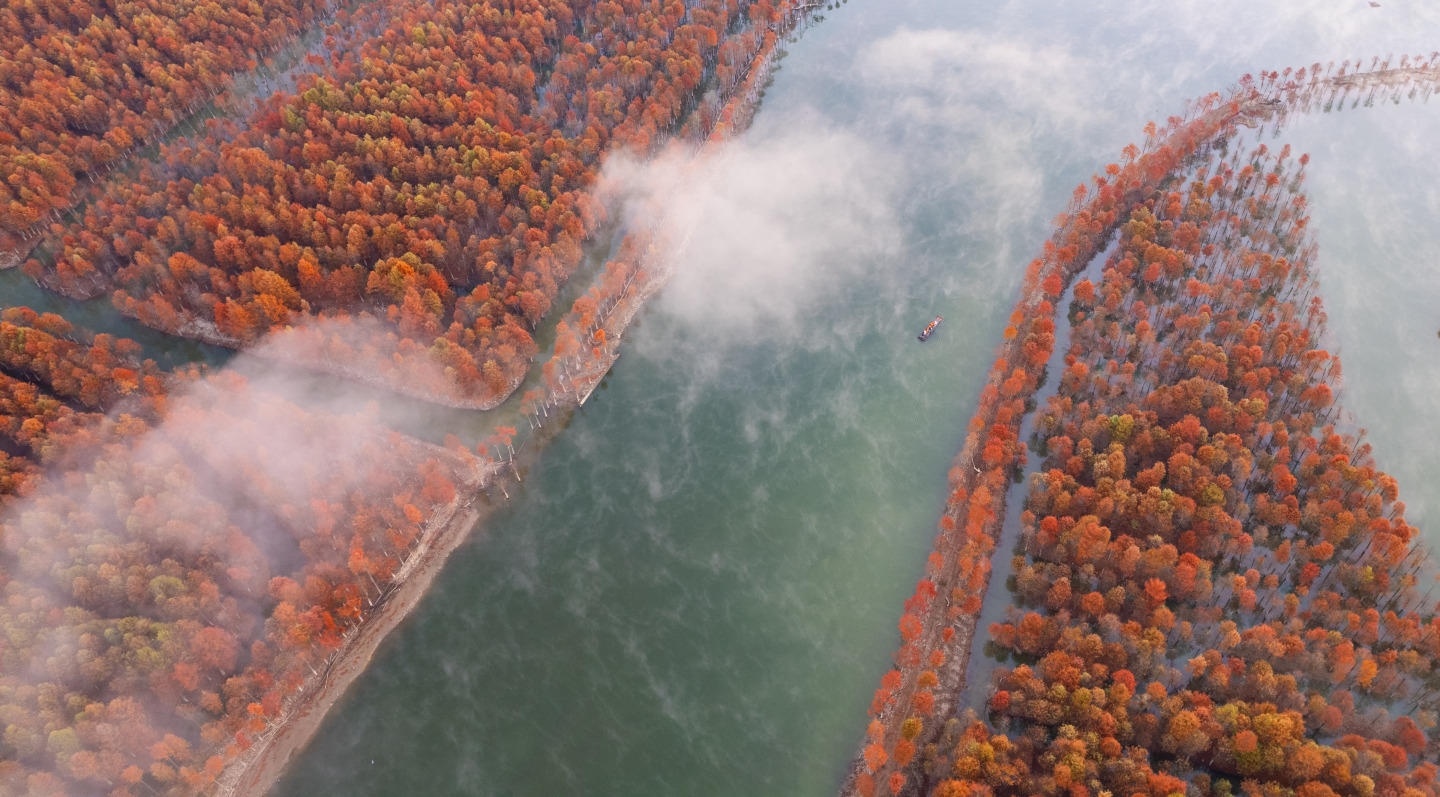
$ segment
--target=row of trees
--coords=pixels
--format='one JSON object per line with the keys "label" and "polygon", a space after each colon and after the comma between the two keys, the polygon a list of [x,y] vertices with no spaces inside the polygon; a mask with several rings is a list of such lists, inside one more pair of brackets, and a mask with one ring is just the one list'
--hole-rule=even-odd
{"label": "row of trees", "polygon": [[0,714],[6,726],[0,750],[0,788],[9,793],[192,794],[204,788],[280,716],[286,703],[384,598],[405,562],[419,550],[428,523],[445,521],[479,478],[479,461],[456,442],[449,451],[379,429],[372,417],[317,414],[229,372],[213,376],[161,374],[150,361],[136,362],[136,345],[99,336],[85,344],[63,319],[15,308],[0,321],[0,495],[7,511],[0,530],[6,544],[0,617],[7,643],[0,650]]}
{"label": "row of trees", "polygon": [[896,793],[916,786],[924,759],[916,753],[935,743],[944,727],[943,718],[952,715],[961,690],[983,596],[990,580],[991,560],[1004,516],[1007,484],[1027,459],[1019,429],[1055,345],[1055,306],[1073,278],[1099,252],[1132,207],[1155,192],[1160,183],[1185,161],[1199,156],[1253,106],[1258,94],[1250,88],[1228,96],[1208,95],[1185,117],[1173,117],[1163,131],[1148,125],[1146,149],[1126,146],[1123,164],[1113,164],[1089,186],[1078,186],[1068,212],[1057,218],[1057,230],[1045,244],[1042,256],[1029,264],[1022,289],[963,446],[950,472],[951,493],[924,579],[907,602],[900,623],[902,645],[874,697],[866,743],[852,767],[843,790],[868,797],[884,789]]}
{"label": "row of trees", "polygon": [[[1226,684],[1244,672],[1243,662],[1295,650],[1310,676],[1358,686],[1361,697],[1394,690],[1413,712],[1428,696],[1426,657],[1437,653],[1424,595],[1414,589],[1428,559],[1413,546],[1393,481],[1368,463],[1368,447],[1332,431],[1339,362],[1316,348],[1314,325],[1324,321],[1306,274],[1279,291],[1284,317],[1249,310],[1214,326],[1227,340],[1169,339],[1173,330],[1205,330],[1218,303],[1292,278],[1293,260],[1313,257],[1300,240],[1308,220],[1298,184],[1262,146],[1246,165],[1235,159],[1206,183],[1181,192],[1157,190],[1230,134],[1236,121],[1263,129],[1293,110],[1326,110],[1383,98],[1428,97],[1440,75],[1437,56],[1395,59],[1246,75],[1224,101],[1208,97],[1160,130],[1146,126],[1146,152],[1156,149],[1141,190],[1126,190],[1125,168],[1112,163],[1089,191],[1081,186],[1057,233],[1027,284],[1020,310],[1037,286],[1058,296],[1091,258],[1065,246],[1077,222],[1104,237],[1124,220],[1129,241],[1144,242],[1124,263],[1132,278],[1170,287],[1138,302],[1104,278],[1075,284],[1071,320],[1090,337],[1067,353],[1060,395],[1045,423],[1077,408],[1087,423],[1056,436],[1032,496],[1055,496],[1048,519],[1024,512],[1032,554],[1010,562],[1018,603],[1038,608],[991,628],[992,636],[1027,661],[1070,645],[1074,623],[1101,624],[1104,645],[1121,635],[1139,639],[1139,657],[1165,656],[1166,644],[1210,644],[1238,656],[1217,661],[1208,653],[1189,662],[1190,671]],[[1121,742],[1103,711],[1099,728],[1054,723],[1050,708],[1012,710],[1037,683],[1053,700],[1064,692],[1026,667],[1016,670],[1022,696],[1000,684],[991,705],[1003,716],[1045,717],[1016,741],[981,723],[952,718],[953,702],[965,685],[965,661],[990,562],[942,555],[968,493],[955,491],[927,570],[900,623],[902,649],[875,698],[867,741],[845,784],[845,793],[1035,793],[1066,790],[1073,794],[1132,787],[1138,793],[1227,794],[1235,784],[1201,775],[1185,783],[1148,767],[1148,755],[1175,755],[1147,718]],[[1304,701],[1339,743],[1324,753],[1330,767],[1345,767],[1336,747],[1365,775],[1348,784],[1360,794],[1431,787],[1435,769],[1426,763],[1398,779],[1368,777],[1378,759],[1396,768],[1423,749],[1433,718],[1426,710],[1391,721],[1373,705],[1358,713],[1351,689],[1326,702]],[[1293,764],[1273,746],[1256,748],[1238,704],[1220,721],[1243,731],[1238,761],[1211,731],[1207,755],[1185,756],[1178,768],[1240,763],[1244,775]],[[1184,418],[1177,429],[1151,429],[1132,412],[1085,417],[1124,391],[1148,392],[1155,412],[1204,412],[1206,422],[1231,425],[1211,441],[1199,418]],[[1191,268],[1223,245],[1251,246],[1240,256],[1245,278],[1211,285]],[[1170,539],[1147,535],[1150,528],[1193,520],[1228,505],[1237,523],[1262,522],[1256,537],[1203,523]],[[1098,688],[1088,697],[1066,678],[1114,676],[1135,692],[1132,672],[1109,660],[1097,669],[1055,667],[1077,704],[1104,706]],[[1220,698],[1275,699],[1272,685],[1295,693],[1295,677],[1266,662],[1256,669],[1260,691],[1186,696],[1196,702]],[[1007,389],[1028,399],[1026,375],[1004,376],[1014,354],[992,373],[981,402]],[[986,475],[974,433],[952,472],[952,482]],[[1136,454],[1085,436],[1090,432],[1131,439],[1156,460],[1126,473]],[[965,589],[950,593],[947,628],[927,598],[956,576]],[[999,509],[965,514],[989,522],[989,547],[1005,509],[1003,492],[984,496]],[[1322,616],[1303,636],[1308,648],[1273,622]],[[1031,317],[1018,310],[1005,333],[1010,348],[1026,337]],[[1208,470],[1253,466],[1281,491],[1270,495],[1267,481]],[[1246,793],[1291,794],[1283,784],[1246,781]],[[1327,485],[1303,505],[1295,492],[1307,477]],[[1005,429],[988,444],[989,462],[1005,463]],[[1259,366],[1267,339],[1287,368]],[[1236,444],[1247,428],[1279,451]],[[1179,619],[1165,603],[1192,600],[1195,616]],[[1128,543],[1106,551],[1118,516]],[[1255,421],[1274,406],[1291,423]],[[1221,407],[1213,399],[1233,389],[1245,398]],[[1159,455],[1178,433],[1189,448]],[[1332,786],[1309,780],[1301,790],[1323,795]],[[1134,318],[1103,325],[1101,312]],[[1131,780],[1085,780],[1097,771]],[[1050,267],[1055,256],[1072,259],[1069,269]],[[1199,493],[1186,499],[1166,478]],[[1125,356],[1152,359],[1149,373]],[[990,419],[978,414],[971,431],[984,430]],[[1102,551],[1113,571],[1096,568]],[[1140,620],[1116,621],[1129,608]],[[1269,538],[1273,553],[1255,553]]]}
{"label": "row of trees", "polygon": [[782,15],[771,3],[715,0],[583,4],[572,0],[410,3],[394,0],[393,20],[385,33],[301,84],[295,93],[275,95],[256,113],[252,127],[227,140],[223,131],[165,148],[162,159],[94,205],[82,220],[56,233],[54,263],[27,262],[29,273],[71,296],[92,296],[109,290],[118,309],[164,331],[237,347],[316,315],[359,328],[309,341],[294,358],[320,368],[363,359],[369,379],[458,406],[494,406],[519,382],[537,350],[530,334],[578,263],[581,244],[603,220],[603,210],[588,193],[606,151],[623,147],[646,153],[677,131],[705,97],[767,43],[763,32]]}
{"label": "row of trees", "polygon": [[[0,505],[8,505],[16,498],[29,494],[41,481],[45,467],[61,467],[81,460],[84,452],[96,444],[105,411],[123,411],[151,419],[163,410],[168,382],[152,360],[140,360],[141,348],[131,340],[104,335],[89,336],[89,343],[78,342],[82,335],[61,317],[18,307],[0,311],[0,475]],[[132,417],[125,422],[127,430],[135,423],[145,424]]]}
{"label": "row of trees", "polygon": [[92,411],[111,411],[125,406],[151,417],[159,413],[166,394],[165,377],[153,360],[142,360],[142,348],[133,341],[103,334],[83,335],[63,318],[49,313],[39,314],[25,307],[13,307],[0,312],[0,369],[36,379],[63,400],[75,402]]}
{"label": "row of trees", "polygon": [[1253,87],[1281,103],[1280,113],[1343,110],[1348,100],[1352,109],[1361,104],[1368,106],[1379,100],[1397,102],[1403,97],[1427,102],[1440,76],[1440,52],[1433,52],[1428,56],[1374,56],[1370,59],[1343,60],[1338,66],[1333,61],[1260,74],[1258,79],[1248,74],[1242,77],[1243,86]]}
{"label": "row of trees", "polygon": [[255,67],[255,60],[276,49],[328,10],[320,3],[281,0],[239,4],[166,0],[137,0],[120,4],[81,2],[57,4],[13,1],[0,6],[0,142],[0,235],[24,233],[52,212],[73,205],[77,183],[128,156],[138,143],[148,141],[185,119],[196,107],[226,88],[231,74]]}
{"label": "row of trees", "polygon": [[1046,455],[1021,515],[1025,553],[1014,561],[1016,604],[990,632],[1023,663],[994,675],[990,705],[996,725],[953,720],[925,759],[933,793],[1228,795],[1240,784],[1248,794],[1434,794],[1435,657],[1440,655],[1440,622],[1419,582],[1436,574],[1403,514],[1395,481],[1374,468],[1367,446],[1333,428],[1339,361],[1319,347],[1326,319],[1315,285],[1301,183],[1305,161],[1260,145],[1187,170],[1179,182],[1133,210],[1098,280],[1075,284],[1071,338],[1057,392],[1036,421]]}
{"label": "row of trees", "polygon": [[83,441],[99,416],[93,413],[78,412],[31,383],[0,372],[0,507],[8,507],[15,499],[29,494],[43,477],[45,466],[61,458],[65,450],[75,448],[74,443]]}

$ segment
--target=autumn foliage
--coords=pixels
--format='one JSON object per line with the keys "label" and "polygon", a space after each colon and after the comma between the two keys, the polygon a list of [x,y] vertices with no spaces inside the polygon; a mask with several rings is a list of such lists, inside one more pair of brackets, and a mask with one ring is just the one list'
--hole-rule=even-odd
{"label": "autumn foliage", "polygon": [[[627,232],[615,257],[607,261],[589,291],[575,300],[570,311],[556,324],[557,338],[551,359],[542,365],[545,390],[527,401],[532,413],[535,397],[552,402],[577,401],[582,392],[597,384],[618,356],[619,337],[647,296],[663,284],[680,243],[670,238],[677,230],[642,228]],[[685,124],[688,131],[710,131],[693,156],[684,160],[681,184],[686,184],[690,176],[700,180],[710,158],[749,125],[773,67],[780,39],[804,21],[805,5],[782,2],[778,9],[760,5],[752,17],[759,22],[743,35],[730,37],[722,46],[716,72],[721,96],[729,96],[718,109],[713,102],[702,104]],[[646,211],[652,218],[666,219],[670,197],[662,194],[649,197]]]}
{"label": "autumn foliage", "polygon": [[[568,0],[413,3],[379,0],[363,13],[382,30],[362,45],[308,58],[299,85],[262,101],[247,126],[219,120],[109,183],[74,225],[57,225],[27,272],[74,298],[107,295],[119,311],[172,334],[243,348],[274,332],[289,336],[265,352],[459,406],[494,405],[516,385],[538,350],[532,337],[605,214],[589,191],[606,154],[622,147],[645,155],[675,136],[699,141],[737,117],[733,96],[754,98],[778,32],[793,18],[788,2],[579,2]],[[498,465],[455,444],[436,447],[382,429],[371,416],[312,412],[232,373],[163,372],[131,341],[87,333],[57,316],[16,308],[0,314],[0,505],[4,505],[0,665],[0,793],[197,794],[211,787],[227,766],[271,733],[357,629],[383,605],[426,547]],[[74,180],[125,158],[223,88],[225,73],[248,67],[322,12],[349,23],[347,12],[271,2],[231,11],[212,6],[125,6],[112,17],[82,4],[59,11],[11,5],[3,35],[18,39],[0,113],[24,118],[0,144],[7,175],[0,227],[18,232],[71,202]],[[580,327],[636,273],[621,263],[601,273],[592,307],[577,302]],[[502,426],[482,446],[508,450],[516,430]],[[602,328],[559,346],[606,346]]]}
{"label": "autumn foliage", "polygon": [[[0,506],[29,493],[39,484],[44,468],[78,462],[86,451],[109,433],[127,434],[142,428],[164,408],[171,376],[160,373],[152,360],[139,361],[140,347],[132,341],[104,335],[88,336],[90,343],[79,343],[80,332],[62,318],[17,307],[0,312]],[[119,418],[106,422],[103,413],[114,410]]]}
{"label": "autumn foliage", "polygon": [[111,4],[81,1],[61,3],[9,3],[0,9],[0,52],[5,53],[4,73],[0,75],[0,176],[0,236],[27,232],[54,210],[67,208],[78,199],[72,192],[85,178],[128,157],[139,146],[172,127],[229,85],[229,75],[255,67],[255,59],[273,51],[319,17],[325,7],[315,3],[286,0],[241,4],[156,0]]}

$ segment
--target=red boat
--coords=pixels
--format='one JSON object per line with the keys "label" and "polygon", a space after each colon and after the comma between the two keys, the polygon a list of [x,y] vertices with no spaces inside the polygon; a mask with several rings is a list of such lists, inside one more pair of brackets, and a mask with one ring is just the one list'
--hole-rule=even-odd
{"label": "red boat", "polygon": [[940,323],[944,320],[942,316],[937,316],[918,336],[918,340],[923,341],[928,340]]}

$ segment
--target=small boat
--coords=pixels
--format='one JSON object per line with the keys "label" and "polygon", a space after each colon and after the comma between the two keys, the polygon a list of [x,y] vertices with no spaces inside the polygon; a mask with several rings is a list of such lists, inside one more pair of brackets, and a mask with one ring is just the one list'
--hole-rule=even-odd
{"label": "small boat", "polygon": [[944,320],[942,316],[937,316],[918,336],[918,340],[923,341],[928,340],[940,323]]}

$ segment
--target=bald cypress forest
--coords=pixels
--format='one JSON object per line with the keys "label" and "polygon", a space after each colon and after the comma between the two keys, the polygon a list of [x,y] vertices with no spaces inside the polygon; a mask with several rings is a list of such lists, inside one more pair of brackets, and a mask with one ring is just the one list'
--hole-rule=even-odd
{"label": "bald cypress forest", "polygon": [[[1284,141],[1293,119],[1427,103],[1440,77],[1440,54],[1340,61],[1250,75],[1184,106],[1076,188],[1027,264],[994,232],[1031,212],[1046,180],[985,182],[1050,168],[1034,153],[972,172],[894,131],[986,120],[988,89],[1031,114],[1066,103],[1070,74],[1098,67],[1039,34],[1005,41],[916,26],[919,3],[863,12],[864,39],[827,39],[802,53],[801,32],[854,9],[847,0],[77,0],[0,2],[0,795],[126,797],[308,793],[834,793],[867,797],[1436,797],[1440,740],[1440,572],[1401,489],[1347,410],[1306,179],[1312,160]],[[856,605],[875,606],[914,540],[874,531],[918,505],[941,515],[875,673]],[[888,422],[954,454],[940,496],[883,473],[892,449],[871,433]],[[920,360],[902,305],[963,300],[986,305],[954,313]],[[938,110],[905,93],[977,58]],[[940,230],[912,226],[973,189],[982,197]],[[925,271],[956,227],[994,262],[946,251],[943,270]],[[750,397],[731,415],[704,403],[733,379]],[[856,111],[868,91],[903,99],[884,111]],[[919,190],[915,169],[964,175]],[[1094,120],[1069,108],[1067,131],[1089,136]],[[709,468],[719,461],[745,484],[729,491]],[[958,375],[979,346],[978,384]],[[853,113],[852,129],[815,121]]]}

